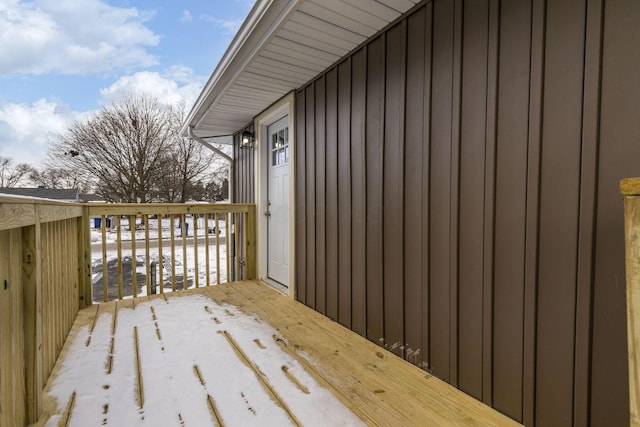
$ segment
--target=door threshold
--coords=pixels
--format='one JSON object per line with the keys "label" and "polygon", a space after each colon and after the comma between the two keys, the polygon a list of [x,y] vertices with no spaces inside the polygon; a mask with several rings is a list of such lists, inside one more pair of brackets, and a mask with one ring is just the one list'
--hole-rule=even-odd
{"label": "door threshold", "polygon": [[269,278],[264,278],[262,279],[261,279],[264,283],[287,296],[289,296],[289,288],[281,283]]}

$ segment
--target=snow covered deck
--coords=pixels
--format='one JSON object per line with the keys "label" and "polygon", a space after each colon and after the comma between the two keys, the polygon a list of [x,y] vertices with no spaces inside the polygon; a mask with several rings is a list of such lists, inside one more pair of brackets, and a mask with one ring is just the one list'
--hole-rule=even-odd
{"label": "snow covered deck", "polygon": [[37,425],[186,426],[224,425],[228,426],[337,425],[477,425],[506,426],[519,424],[323,316],[260,282],[246,281],[147,297],[94,305],[80,311],[46,388],[43,415]]}

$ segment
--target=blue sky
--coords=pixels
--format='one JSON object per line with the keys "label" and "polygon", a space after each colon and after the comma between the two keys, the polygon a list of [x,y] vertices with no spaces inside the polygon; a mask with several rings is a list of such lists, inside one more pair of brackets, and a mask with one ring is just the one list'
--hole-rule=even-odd
{"label": "blue sky", "polygon": [[74,122],[116,99],[124,93],[145,91],[166,102],[179,102],[190,108],[205,81],[210,75],[252,6],[255,0],[38,0],[31,1],[0,0],[0,155],[38,166],[46,154],[48,143]]}

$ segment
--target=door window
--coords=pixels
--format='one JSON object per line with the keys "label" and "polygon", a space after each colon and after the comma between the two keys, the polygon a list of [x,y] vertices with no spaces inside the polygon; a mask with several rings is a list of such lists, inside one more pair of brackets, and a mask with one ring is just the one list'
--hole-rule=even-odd
{"label": "door window", "polygon": [[288,152],[289,145],[288,136],[288,127],[285,128],[276,132],[271,135],[271,158],[272,166],[279,166],[286,165],[288,162],[289,153]]}

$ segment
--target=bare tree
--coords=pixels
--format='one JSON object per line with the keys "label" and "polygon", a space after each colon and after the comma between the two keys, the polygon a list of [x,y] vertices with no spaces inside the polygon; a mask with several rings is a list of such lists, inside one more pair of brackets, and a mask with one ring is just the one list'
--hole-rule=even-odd
{"label": "bare tree", "polygon": [[229,198],[228,190],[229,184],[228,178],[229,174],[229,166],[227,162],[226,164],[219,166],[213,174],[212,178],[206,186],[206,190],[207,200],[214,201],[221,201]]}
{"label": "bare tree", "polygon": [[59,167],[46,167],[41,170],[34,169],[29,176],[31,180],[35,185],[53,189],[66,188],[75,188],[82,192],[87,192],[89,189],[87,180],[82,174],[77,171]]}
{"label": "bare tree", "polygon": [[161,201],[183,203],[191,199],[200,199],[197,189],[197,183],[203,179],[210,168],[211,161],[209,153],[204,146],[194,140],[182,138],[176,138],[169,151],[162,167],[162,173],[157,183],[157,196]]}
{"label": "bare tree", "polygon": [[21,163],[15,164],[12,158],[0,156],[0,187],[5,188],[14,187],[20,184],[24,184],[28,180],[29,176],[35,169],[30,165],[26,163]]}
{"label": "bare tree", "polygon": [[169,158],[172,144],[176,142],[177,130],[181,123],[181,113],[179,109],[162,104],[156,99],[147,95],[129,95],[99,111],[95,116],[84,122],[74,124],[52,145],[50,162],[59,167],[76,171],[94,186],[95,192],[107,200],[117,202],[151,202],[152,191],[162,177],[163,163]]}

